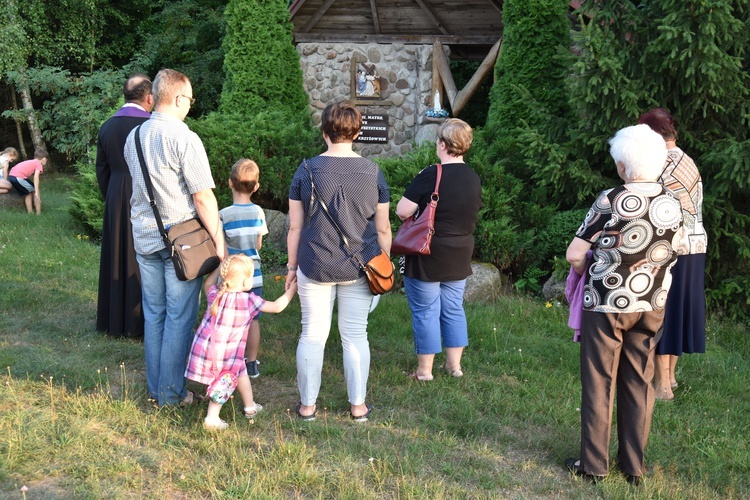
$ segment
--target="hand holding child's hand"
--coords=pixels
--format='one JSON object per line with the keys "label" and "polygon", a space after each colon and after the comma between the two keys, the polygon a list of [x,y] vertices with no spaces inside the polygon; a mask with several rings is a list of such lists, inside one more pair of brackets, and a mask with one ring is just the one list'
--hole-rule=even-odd
{"label": "hand holding child's hand", "polygon": [[298,287],[296,277],[292,280],[287,280],[286,285],[286,290],[289,294],[290,299],[291,298],[297,293]]}
{"label": "hand holding child's hand", "polygon": [[285,290],[289,290],[289,289],[293,283],[295,287],[295,292],[296,294],[297,277],[296,272],[290,272],[286,275],[285,284]]}

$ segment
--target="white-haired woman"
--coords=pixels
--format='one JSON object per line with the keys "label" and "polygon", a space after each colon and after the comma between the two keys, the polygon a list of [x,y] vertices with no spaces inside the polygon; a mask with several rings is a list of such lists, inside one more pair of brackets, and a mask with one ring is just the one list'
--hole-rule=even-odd
{"label": "white-haired woman", "polygon": [[[667,154],[664,139],[645,124],[622,128],[610,141],[610,153],[625,184],[602,192],[594,203],[567,250],[566,258],[579,274],[585,274],[581,339],[582,426],[580,459],[572,458],[565,461],[567,468],[576,475],[595,480],[609,475],[609,451],[613,405],[616,392],[618,402],[617,417],[619,466],[631,484],[640,484],[644,468],[643,456],[649,434],[654,402],[653,378],[655,349],[664,316],[664,307],[671,280],[670,271],[676,260],[675,248],[682,233],[682,217],[679,200],[658,182]],[[586,251],[593,250],[591,264],[586,267]]]}

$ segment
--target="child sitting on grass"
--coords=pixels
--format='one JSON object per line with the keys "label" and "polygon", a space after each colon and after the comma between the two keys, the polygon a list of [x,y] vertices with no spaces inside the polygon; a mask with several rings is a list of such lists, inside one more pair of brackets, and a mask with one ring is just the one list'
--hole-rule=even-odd
{"label": "child sitting on grass", "polygon": [[[292,284],[286,292],[274,302],[267,302],[251,292],[246,292],[252,285],[254,266],[253,261],[245,255],[231,255],[213,272],[205,279],[204,288],[209,306],[195,335],[185,376],[189,379],[209,386],[222,371],[230,370],[238,377],[237,388],[243,401],[245,418],[251,419],[262,409],[261,405],[254,402],[252,387],[244,362],[244,355],[248,326],[259,311],[270,313],[278,313],[284,310],[297,291],[296,282]],[[203,428],[214,430],[224,430],[229,425],[218,417],[223,405],[210,400]],[[222,282],[217,287],[217,281],[220,274]]]}
{"label": "child sitting on grass", "polygon": [[9,174],[8,173],[10,163],[17,161],[19,156],[18,152],[14,147],[9,147],[0,152],[0,179],[7,179]]}
{"label": "child sitting on grass", "polygon": [[[255,267],[251,291],[257,296],[262,298],[263,279],[259,252],[261,248],[263,235],[269,234],[263,209],[251,201],[251,196],[259,189],[259,167],[253,160],[242,158],[232,166],[229,183],[233,198],[233,204],[221,210],[220,215],[224,230],[226,244],[229,254],[244,254],[252,259]],[[250,378],[256,378],[260,375],[258,355],[260,343],[260,314],[250,323],[245,355],[246,369]]]}

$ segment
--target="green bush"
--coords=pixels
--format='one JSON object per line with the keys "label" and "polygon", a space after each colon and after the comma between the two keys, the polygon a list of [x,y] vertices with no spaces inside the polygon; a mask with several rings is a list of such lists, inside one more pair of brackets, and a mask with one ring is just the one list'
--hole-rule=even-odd
{"label": "green bush", "polygon": [[216,194],[220,208],[232,204],[232,197],[228,182],[232,165],[240,158],[249,158],[256,162],[260,169],[260,189],[254,196],[254,201],[265,208],[288,211],[288,190],[294,173],[302,160],[320,153],[324,145],[320,132],[310,126],[309,122],[300,120],[299,116],[285,110],[268,110],[252,116],[234,114],[214,113],[202,120],[188,120],[189,127],[200,136],[206,149],[216,185]]}
{"label": "green bush", "polygon": [[221,97],[220,111],[224,113],[237,113],[254,115],[268,108],[269,103],[276,109],[285,108],[293,114],[299,114],[300,118],[307,115],[308,97],[304,89],[299,57],[292,43],[292,26],[289,16],[288,3],[284,0],[230,0],[225,10],[226,32],[222,46],[225,53],[224,64],[226,76]]}
{"label": "green bush", "polygon": [[[571,97],[580,119],[570,133],[571,140],[563,146],[569,153],[569,159],[558,161],[559,183],[566,183],[555,202],[563,197],[580,201],[583,188],[590,190],[597,171],[603,177],[614,177],[614,167],[607,153],[607,138],[620,128],[634,124],[641,112],[656,106],[667,108],[676,118],[679,144],[696,162],[704,181],[704,224],[708,233],[707,296],[713,305],[733,316],[750,317],[750,237],[747,230],[750,224],[750,160],[750,75],[748,71],[749,15],[739,2],[681,2],[674,0],[636,4],[628,2],[603,3],[595,0],[586,0],[581,7],[581,29],[576,35],[576,45],[582,53],[575,63]],[[583,183],[581,175],[587,169],[594,173]]]}
{"label": "green bush", "polygon": [[529,148],[528,134],[532,132],[545,145],[565,135],[571,119],[566,82],[567,77],[569,28],[565,4],[555,0],[535,0],[531,1],[509,0],[503,5],[504,40],[495,70],[495,82],[490,92],[491,103],[485,127],[477,131],[470,156],[472,165],[481,176],[483,187],[483,204],[477,229],[475,257],[493,263],[506,273],[522,277],[529,266],[537,266],[535,273],[550,270],[554,253],[537,249],[537,233],[543,230],[550,218],[557,210],[556,204],[550,202],[547,185],[536,180],[534,176],[540,170],[539,153]]}
{"label": "green bush", "polygon": [[95,162],[95,151],[89,157],[78,162],[74,166],[78,174],[78,178],[73,188],[69,212],[74,218],[82,223],[87,233],[95,238],[100,237],[102,231],[104,204],[96,177]]}
{"label": "green bush", "polygon": [[[287,111],[267,111],[250,118],[234,115],[212,113],[207,118],[198,120],[187,119],[189,127],[200,136],[207,151],[216,187],[216,197],[221,208],[232,204],[232,196],[228,184],[231,167],[239,158],[246,157],[255,160],[260,168],[260,191],[252,198],[264,208],[288,211],[288,191],[292,176],[302,159],[316,155],[321,151],[323,144],[320,133],[307,124],[293,121]],[[93,237],[101,234],[104,207],[96,178],[94,160],[95,150],[89,160],[82,160],[75,165],[80,179],[74,189],[70,211],[74,218],[82,222]]]}
{"label": "green bush", "polygon": [[487,117],[485,137],[492,152],[490,159],[493,163],[499,161],[507,166],[508,172],[520,178],[529,178],[523,160],[522,142],[519,137],[520,131],[528,126],[542,130],[548,135],[553,134],[550,126],[558,121],[549,122],[533,112],[533,103],[545,110],[550,115],[561,118],[569,118],[568,90],[566,83],[568,75],[568,59],[560,49],[568,50],[569,44],[569,22],[566,16],[567,4],[558,0],[506,0],[503,5],[503,18],[504,28],[502,49],[495,67],[495,81],[490,92],[490,107]]}
{"label": "green bush", "polygon": [[564,257],[568,246],[586,216],[588,209],[578,209],[558,212],[551,216],[545,226],[540,229],[534,242],[534,254],[529,264],[548,269],[553,265],[555,257]]}

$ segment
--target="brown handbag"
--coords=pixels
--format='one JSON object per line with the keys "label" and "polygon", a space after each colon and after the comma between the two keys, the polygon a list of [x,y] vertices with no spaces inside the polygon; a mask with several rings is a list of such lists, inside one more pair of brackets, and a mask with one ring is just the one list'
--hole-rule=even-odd
{"label": "brown handbag", "polygon": [[168,241],[175,272],[179,280],[188,281],[205,275],[211,272],[219,266],[220,262],[213,240],[199,218],[193,218],[178,224],[171,225],[166,232],[165,242]]}
{"label": "brown handbag", "polygon": [[429,202],[421,214],[410,217],[403,221],[402,225],[397,232],[393,240],[391,250],[393,254],[400,255],[430,255],[431,252],[430,247],[432,238],[435,232],[435,219],[437,204],[439,200],[439,189],[442,173],[442,164],[436,164],[437,170],[437,176],[434,190],[432,194]]}
{"label": "brown handbag", "polygon": [[[352,260],[363,270],[370,290],[373,295],[380,295],[389,292],[395,283],[395,266],[385,251],[381,247],[381,252],[364,264],[358,256],[351,256]],[[350,247],[347,238],[329,211],[326,204],[317,194],[311,171],[305,159],[305,167],[308,171],[311,184],[311,197],[309,210],[312,210],[315,198],[320,203],[321,207],[339,233],[346,248],[350,251]]]}
{"label": "brown handbag", "polygon": [[396,268],[385,251],[381,249],[381,253],[373,258],[364,265],[363,269],[365,273],[368,285],[373,295],[380,295],[389,292],[394,284],[395,277],[394,274]]}

